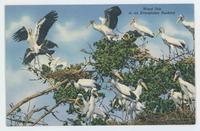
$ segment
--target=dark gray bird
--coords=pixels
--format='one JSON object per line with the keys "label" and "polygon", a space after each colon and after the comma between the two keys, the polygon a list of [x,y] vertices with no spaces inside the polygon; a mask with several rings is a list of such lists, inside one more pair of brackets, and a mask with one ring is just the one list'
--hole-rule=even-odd
{"label": "dark gray bird", "polygon": [[[56,11],[52,11],[50,12],[37,22],[34,32],[31,28],[24,27],[24,26],[19,29],[18,31],[13,34],[13,40],[17,42],[19,42],[27,40],[27,41],[29,44],[29,48],[27,48],[24,56],[23,63],[24,65],[31,63],[33,59],[36,59],[38,55],[45,55],[50,56],[56,51],[52,50],[55,47],[59,47],[53,42],[45,39],[49,30],[56,21],[57,21],[58,15]],[[38,60],[39,62],[39,59]]]}

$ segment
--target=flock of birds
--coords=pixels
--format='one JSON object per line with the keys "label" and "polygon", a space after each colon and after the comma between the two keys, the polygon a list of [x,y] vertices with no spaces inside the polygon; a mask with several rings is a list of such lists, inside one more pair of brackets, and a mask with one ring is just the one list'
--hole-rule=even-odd
{"label": "flock of birds", "polygon": [[[39,55],[45,55],[51,58],[55,51],[54,49],[58,45],[49,40],[46,40],[47,33],[54,23],[57,21],[58,15],[56,11],[51,11],[45,16],[37,22],[36,27],[34,31],[30,28],[22,27],[13,35],[13,39],[17,42],[25,41],[26,39],[29,44],[29,48],[27,48],[23,60],[23,64],[28,65],[34,60],[34,64],[37,63],[39,64]],[[145,108],[145,104],[140,102],[140,97],[143,91],[143,89],[148,90],[147,86],[141,78],[138,82],[136,89],[134,90],[127,86],[121,83],[117,80],[112,79],[109,82],[112,86],[116,96],[112,102],[112,106],[119,106],[123,107],[129,120],[135,120],[137,115],[141,113]],[[85,121],[90,123],[93,116],[99,116],[102,118],[107,119],[109,114],[104,111],[96,106],[96,96],[98,96],[98,91],[100,87],[95,80],[91,79],[80,79],[77,81],[72,81],[74,87],[78,89],[83,88],[86,92],[90,92],[90,96],[88,100],[84,99],[83,94],[78,94],[75,103],[81,106],[81,110],[82,114],[86,114]],[[90,21],[89,27],[91,24],[93,28],[101,33],[109,40],[120,40],[119,35],[114,32],[118,22],[118,18],[121,13],[121,9],[117,6],[114,6],[104,11],[105,16],[99,18],[101,22],[100,24],[96,24],[94,20]],[[195,86],[182,79],[180,71],[177,71],[175,74],[174,80],[178,80],[180,84],[182,92],[175,92],[174,89],[170,90],[170,99],[172,99],[178,108],[183,103],[187,103],[189,106],[191,111],[194,111],[195,107],[194,100],[195,102]],[[175,38],[166,34],[164,29],[162,26],[157,34],[160,35],[163,41],[169,48],[169,52],[171,53],[171,48],[179,48],[183,49],[185,46],[185,41],[180,39]],[[134,31],[136,31],[137,35],[141,37],[145,40],[147,36],[152,38],[156,36],[149,28],[145,26],[138,23],[134,16],[130,24]],[[183,15],[180,15],[177,20],[177,22],[181,22],[192,34],[194,39],[194,23],[186,21]],[[60,59],[56,59],[54,63],[56,66],[59,60]],[[79,100],[83,100],[83,105],[80,105]],[[58,65],[66,65],[66,63]]]}

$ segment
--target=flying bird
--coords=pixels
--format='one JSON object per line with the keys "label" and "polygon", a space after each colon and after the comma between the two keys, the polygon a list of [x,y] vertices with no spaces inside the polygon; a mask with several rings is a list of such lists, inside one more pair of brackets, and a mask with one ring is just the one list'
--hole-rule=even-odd
{"label": "flying bird", "polygon": [[172,49],[175,48],[176,50],[177,52],[177,48],[184,50],[182,49],[184,49],[186,44],[185,41],[177,38],[175,38],[166,34],[165,31],[166,30],[162,27],[159,28],[158,36],[160,34],[161,37],[163,41],[169,48],[169,56],[171,53],[171,47]]}
{"label": "flying bird", "polygon": [[23,26],[18,31],[13,34],[13,40],[17,42],[25,41],[26,40],[28,42],[29,46],[29,48],[27,48],[24,56],[23,63],[24,64],[26,65],[31,63],[33,59],[37,59],[39,64],[39,59],[36,57],[39,55],[45,55],[50,56],[56,51],[52,49],[58,45],[53,42],[45,39],[49,30],[56,21],[57,21],[58,15],[56,11],[52,11],[50,12],[37,22],[35,29],[33,31],[31,28]]}
{"label": "flying bird", "polygon": [[130,25],[133,29],[140,33],[144,40],[146,39],[146,36],[149,37],[153,38],[155,35],[149,28],[145,26],[138,23],[135,17],[133,17],[131,22]]}
{"label": "flying bird", "polygon": [[181,22],[186,29],[192,34],[194,40],[194,36],[195,31],[194,27],[195,29],[194,25],[195,26],[193,21],[189,21],[185,20],[185,18],[181,13],[177,18],[177,22],[176,20],[177,23]]}
{"label": "flying bird", "polygon": [[95,21],[93,20],[91,20],[89,25],[92,25],[93,28],[103,34],[103,36],[104,36],[110,40],[115,40],[119,37],[118,36],[113,30],[116,28],[118,21],[118,17],[121,13],[121,9],[117,6],[112,6],[114,7],[109,8],[104,11],[104,17],[99,17],[99,20],[102,22],[99,24],[95,23]]}

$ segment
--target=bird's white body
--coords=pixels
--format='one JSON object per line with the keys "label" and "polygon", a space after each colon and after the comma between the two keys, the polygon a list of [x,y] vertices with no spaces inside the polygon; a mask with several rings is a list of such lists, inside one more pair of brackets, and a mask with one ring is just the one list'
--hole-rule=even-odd
{"label": "bird's white body", "polygon": [[164,43],[169,46],[173,48],[176,47],[183,47],[184,44],[185,46],[185,41],[183,40],[172,37],[164,33],[161,33],[160,35]]}
{"label": "bird's white body", "polygon": [[182,99],[183,100],[183,104],[184,102],[185,104],[187,99],[185,95],[183,95],[183,97],[181,92],[176,92],[172,90],[171,90],[170,94],[170,98],[169,99],[173,100],[176,106],[176,108],[180,108],[182,103]]}
{"label": "bird's white body", "polygon": [[186,81],[185,81],[180,77],[179,76],[178,80],[180,84],[181,88],[185,95],[191,99],[195,99],[196,96],[195,89],[194,85],[193,85],[190,83]]}
{"label": "bird's white body", "polygon": [[108,38],[110,40],[116,37],[116,35],[113,31],[113,30],[108,27],[107,26],[103,24],[99,24],[93,23],[92,25],[94,29],[98,31]]}
{"label": "bird's white body", "polygon": [[117,93],[121,95],[120,96],[126,99],[128,95],[129,97],[131,95],[130,91],[131,93],[131,89],[127,86],[116,81],[115,82],[112,78],[111,82],[115,88],[116,88],[119,93]]}
{"label": "bird's white body", "polygon": [[82,88],[86,91],[93,89],[91,88],[96,88],[96,81],[92,79],[79,79],[78,81],[74,83],[75,88],[79,89]]}
{"label": "bird's white body", "polygon": [[35,36],[32,32],[29,32],[28,35],[27,41],[28,41],[30,48],[32,52],[37,54],[38,52],[39,54],[39,51],[41,47],[41,45],[40,47],[37,43],[37,40]]}
{"label": "bird's white body", "polygon": [[136,100],[139,100],[140,98],[140,94],[141,96],[143,87],[142,86],[138,84],[137,87],[133,92],[136,96]]}
{"label": "bird's white body", "polygon": [[51,61],[50,67],[54,72],[56,70],[58,66],[62,66],[61,69],[62,69],[67,66],[67,64],[64,60],[63,62],[59,57],[57,57]]}
{"label": "bird's white body", "polygon": [[147,27],[139,24],[135,21],[133,22],[131,22],[131,27],[135,30],[136,30],[140,33],[141,33],[142,36],[147,36],[154,37],[154,33]]}
{"label": "bird's white body", "polygon": [[86,118],[87,120],[91,118],[92,114],[94,113],[95,105],[95,99],[93,95],[91,95],[91,96],[88,103],[88,110],[86,116]]}

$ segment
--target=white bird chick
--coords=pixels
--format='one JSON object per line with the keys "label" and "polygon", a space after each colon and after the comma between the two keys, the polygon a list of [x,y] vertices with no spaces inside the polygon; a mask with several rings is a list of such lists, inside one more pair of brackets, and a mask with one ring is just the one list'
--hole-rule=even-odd
{"label": "white bird chick", "polygon": [[64,61],[59,58],[61,57],[55,57],[57,58],[53,58],[50,63],[50,68],[54,71],[61,69],[65,69],[63,68],[67,67],[67,62]]}
{"label": "white bird chick", "polygon": [[194,40],[194,38],[195,28],[194,30],[195,26],[193,21],[189,21],[185,20],[185,18],[181,13],[177,18],[177,22],[176,20],[177,23],[181,22],[186,29],[192,34]]}

